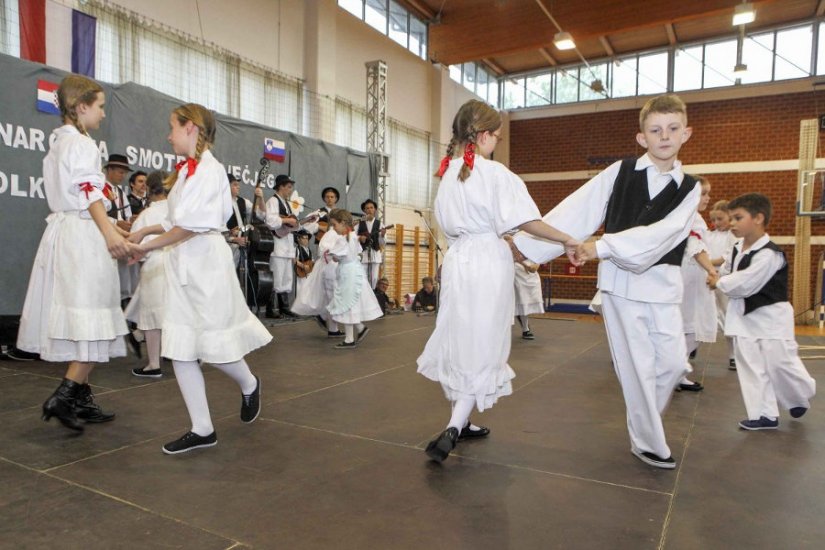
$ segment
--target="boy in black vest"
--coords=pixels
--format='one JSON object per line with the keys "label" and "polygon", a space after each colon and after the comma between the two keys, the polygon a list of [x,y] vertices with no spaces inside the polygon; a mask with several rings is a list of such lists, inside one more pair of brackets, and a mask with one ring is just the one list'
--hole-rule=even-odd
{"label": "boy in black vest", "polygon": [[798,418],[805,414],[810,406],[809,400],[815,395],[816,382],[806,370],[798,355],[794,332],[794,313],[787,298],[788,286],[788,266],[783,252],[771,241],[765,229],[771,218],[771,202],[762,194],[750,193],[738,197],[729,203],[732,234],[740,239],[724,267],[722,276],[708,277],[710,289],[719,288],[729,299],[725,321],[725,335],[733,337],[737,371],[748,418],[739,422],[740,428],[747,430],[764,430],[778,428],[779,405],[788,410],[793,418]]}
{"label": "boy in black vest", "polygon": [[[586,240],[604,224],[604,234],[601,239],[582,244],[576,253],[581,261],[599,258],[598,283],[602,299],[602,311],[615,370],[625,399],[632,454],[647,464],[659,468],[672,469],[676,466],[665,438],[662,416],[679,381],[686,372],[686,349],[680,310],[683,288],[680,266],[683,253],[700,197],[700,188],[691,176],[684,174],[676,155],[690,136],[685,105],[676,95],[664,95],[649,100],[640,112],[640,130],[635,139],[647,152],[643,157],[614,163],[564,200],[544,217],[544,221],[582,241]],[[534,238],[519,236],[513,240],[519,250],[534,263],[542,264],[563,253],[562,248]]]}

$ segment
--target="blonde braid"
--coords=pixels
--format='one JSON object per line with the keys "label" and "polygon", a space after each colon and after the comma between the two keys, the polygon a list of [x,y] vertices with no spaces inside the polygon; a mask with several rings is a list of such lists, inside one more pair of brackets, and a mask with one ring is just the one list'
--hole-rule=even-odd
{"label": "blonde braid", "polygon": [[204,128],[199,127],[198,137],[196,146],[195,155],[195,160],[199,162],[201,160],[201,156],[206,148],[207,142]]}
{"label": "blonde braid", "polygon": [[[465,161],[462,165],[459,174],[459,180],[463,182],[469,177],[471,172],[470,168]],[[463,141],[467,144],[473,144],[475,147],[475,130],[471,125],[468,130],[468,134]]]}

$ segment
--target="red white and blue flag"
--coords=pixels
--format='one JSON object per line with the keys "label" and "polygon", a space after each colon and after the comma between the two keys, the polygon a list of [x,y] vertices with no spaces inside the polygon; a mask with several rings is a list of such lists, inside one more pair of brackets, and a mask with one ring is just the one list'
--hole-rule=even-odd
{"label": "red white and blue flag", "polygon": [[85,75],[94,78],[95,68],[96,18],[49,0],[23,0],[19,4],[20,57],[24,59],[45,64],[63,70]]}
{"label": "red white and blue flag", "polygon": [[281,163],[284,162],[286,152],[285,147],[285,143],[271,138],[264,138],[264,149],[263,154],[265,158]]}
{"label": "red white and blue flag", "polygon": [[60,114],[57,97],[57,91],[59,84],[43,80],[37,80],[37,100],[36,102],[37,110],[45,113],[54,114]]}

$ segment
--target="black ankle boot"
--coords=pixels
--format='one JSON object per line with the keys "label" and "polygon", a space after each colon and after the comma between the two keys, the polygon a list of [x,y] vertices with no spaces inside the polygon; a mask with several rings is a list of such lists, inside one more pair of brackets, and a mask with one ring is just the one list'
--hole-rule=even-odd
{"label": "black ankle boot", "polygon": [[75,411],[78,418],[90,423],[101,423],[113,420],[115,417],[115,413],[105,413],[98,404],[95,403],[91,388],[88,384],[83,384],[78,391],[75,403]]}
{"label": "black ankle boot", "polygon": [[277,297],[278,299],[278,305],[279,311],[282,316],[289,317],[297,317],[290,309],[289,302],[289,294],[285,292],[283,293],[278,293]]}
{"label": "black ankle boot", "polygon": [[78,392],[80,388],[80,384],[68,379],[64,378],[61,384],[48,400],[43,404],[42,411],[42,417],[44,421],[48,421],[52,416],[56,416],[61,423],[68,428],[82,432],[85,427],[79,422],[74,408]]}

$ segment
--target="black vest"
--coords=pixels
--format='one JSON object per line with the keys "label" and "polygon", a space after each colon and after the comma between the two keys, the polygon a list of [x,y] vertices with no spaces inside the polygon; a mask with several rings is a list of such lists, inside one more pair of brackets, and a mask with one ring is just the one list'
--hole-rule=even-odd
{"label": "black vest", "polygon": [[227,228],[231,230],[241,225],[246,225],[245,223],[248,218],[247,215],[247,209],[246,200],[242,197],[238,195],[236,202],[242,219],[237,221],[234,209],[231,216],[227,222]]}
{"label": "black vest", "polygon": [[[107,213],[109,217],[118,220],[118,212],[120,212],[123,219],[127,219],[125,213],[126,209],[131,206],[126,198],[120,186],[112,186],[114,196],[114,200],[111,201],[111,207]],[[118,201],[122,206],[118,207]]]}
{"label": "black vest", "polygon": [[363,251],[369,247],[376,251],[380,250],[379,234],[380,228],[380,221],[378,218],[374,218],[372,229],[372,231],[367,231],[366,220],[360,220],[358,228],[358,235],[368,234],[367,240],[362,245]]}
{"label": "black vest", "polygon": [[300,245],[296,244],[297,261],[304,262],[312,260],[312,255],[311,250],[307,246],[306,248]]}
{"label": "black vest", "polygon": [[[635,159],[623,160],[608,203],[605,219],[605,233],[616,233],[637,226],[646,226],[661,220],[678,207],[685,198],[693,191],[697,180],[685,173],[681,186],[672,180],[655,198],[650,199],[648,188],[646,170],[635,171]],[[673,265],[681,265],[682,259],[687,242],[686,238],[660,258],[654,265],[668,264]]]}
{"label": "black vest", "polygon": [[[745,307],[744,313],[747,314],[761,307],[776,303],[788,301],[787,297],[788,293],[788,265],[786,260],[785,265],[775,273],[769,281],[756,293],[744,299]],[[769,249],[780,253],[785,260],[784,252],[770,240],[765,246],[759,249],[750,251],[744,254],[735,271],[745,270],[750,265],[752,257],[756,254],[765,249]],[[731,258],[731,264],[733,267],[737,254],[737,249],[734,247]]]}

